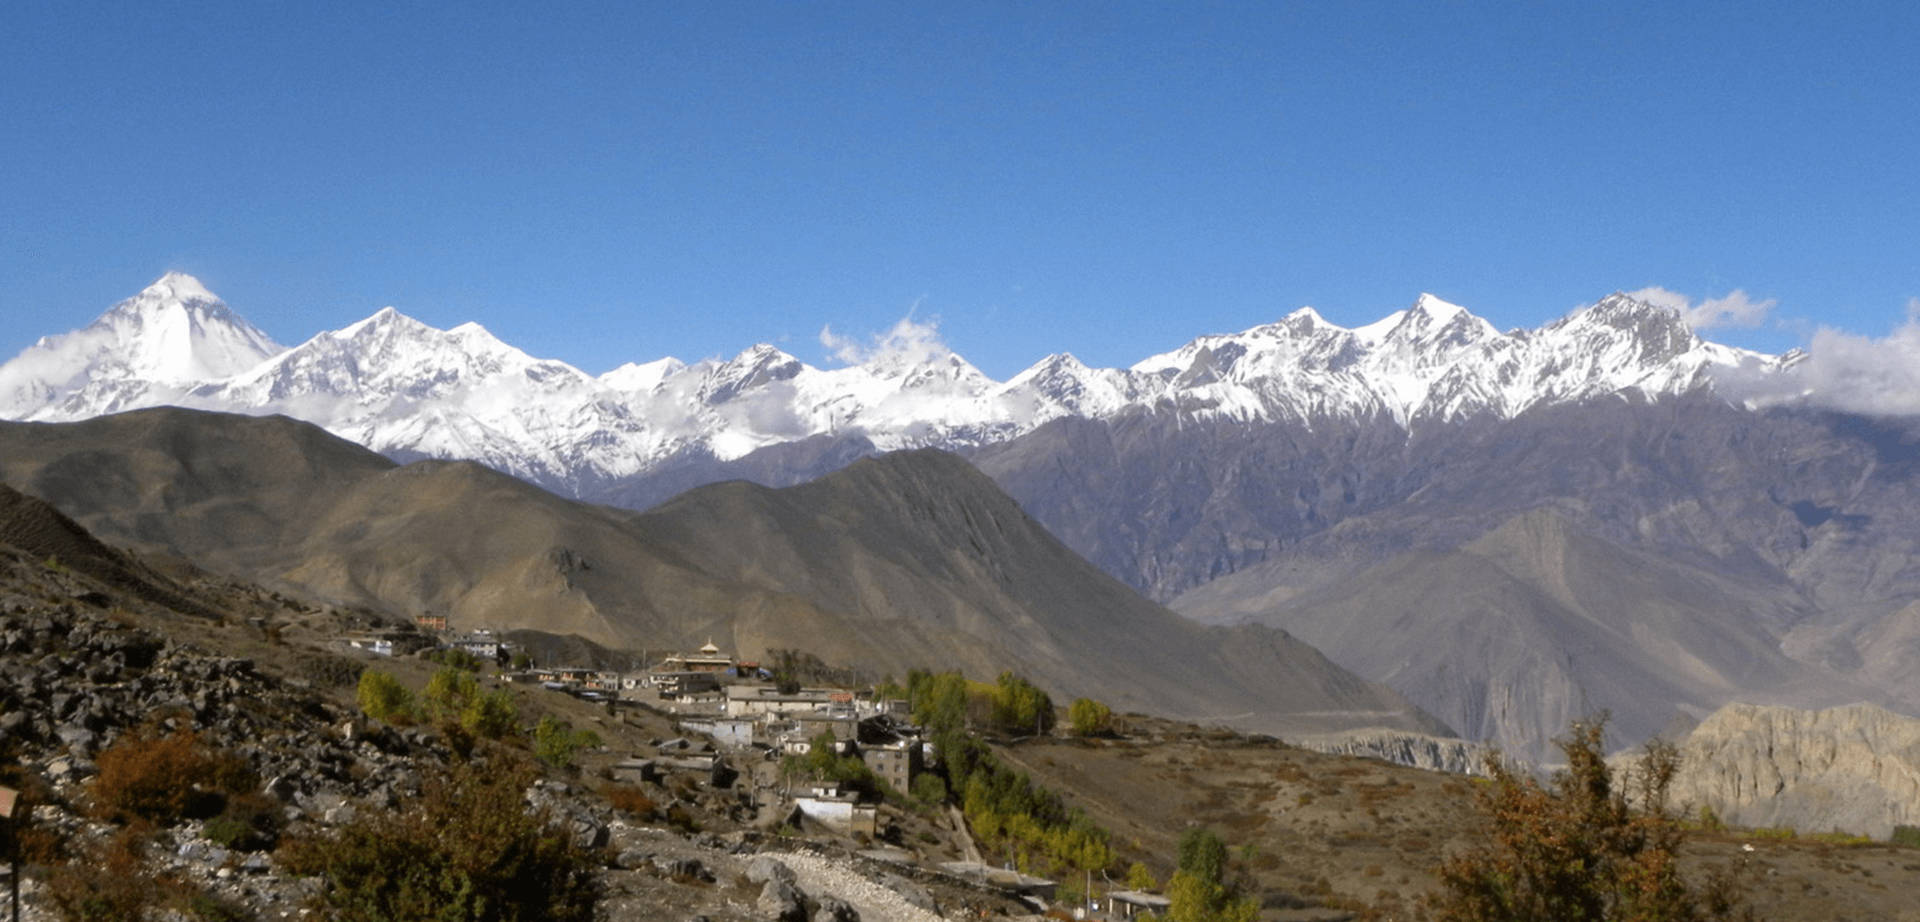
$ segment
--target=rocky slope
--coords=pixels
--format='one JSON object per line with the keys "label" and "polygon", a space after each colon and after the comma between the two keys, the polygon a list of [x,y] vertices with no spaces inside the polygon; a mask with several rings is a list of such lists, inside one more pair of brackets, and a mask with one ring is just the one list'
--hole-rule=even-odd
{"label": "rocky slope", "polygon": [[[425,781],[467,758],[440,730],[368,722],[351,705],[353,677],[372,664],[419,683],[428,664],[344,659],[319,648],[340,614],[242,584],[196,575],[188,585],[169,579],[167,590],[194,600],[195,611],[173,609],[134,592],[125,580],[104,581],[47,558],[70,542],[19,522],[52,523],[61,535],[86,535],[57,512],[25,498],[0,514],[0,667],[0,782],[23,791],[21,811],[7,831],[26,842],[23,919],[36,922],[65,918],[55,908],[60,899],[88,895],[93,918],[126,907],[133,894],[158,918],[207,920],[315,918],[309,902],[323,883],[293,874],[273,844],[304,838],[416,803]],[[617,811],[597,792],[593,774],[555,771],[528,789],[526,807],[541,808],[589,855],[605,922],[680,917],[730,922],[1029,917],[1030,908],[1001,892],[930,870],[871,861],[847,850],[853,843],[830,834],[774,837],[737,820],[741,791],[709,790],[678,774],[635,785],[682,819],[678,826]],[[136,827],[102,810],[96,786],[107,757],[137,735],[195,733],[200,747],[238,762],[224,777],[246,777],[250,796],[272,818],[270,838],[231,838],[204,818]],[[657,754],[647,740],[674,735],[671,722],[643,713],[598,724],[611,751],[587,756],[593,773],[618,756]],[[597,711],[556,692],[520,691],[515,696],[527,720],[544,713],[581,724]],[[888,818],[924,832],[913,817],[884,808]]]}
{"label": "rocky slope", "polygon": [[1863,703],[1817,711],[1733,703],[1712,714],[1678,742],[1682,762],[1672,790],[1676,801],[1711,808],[1728,824],[1753,827],[1791,827],[1803,833],[1842,832],[1885,839],[1896,825],[1920,825],[1920,721]]}

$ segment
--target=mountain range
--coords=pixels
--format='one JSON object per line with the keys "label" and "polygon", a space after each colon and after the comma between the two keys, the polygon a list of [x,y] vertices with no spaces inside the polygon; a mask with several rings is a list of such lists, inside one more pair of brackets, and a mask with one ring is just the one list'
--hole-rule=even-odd
{"label": "mountain range", "polygon": [[288,348],[271,341],[190,276],[171,272],[83,329],[42,339],[0,369],[0,419],[66,421],[155,405],[294,416],[392,457],[466,458],[580,498],[603,499],[621,483],[690,465],[735,463],[758,450],[816,439],[859,439],[879,451],[919,447],[961,449],[1004,442],[1060,418],[1111,419],[1142,411],[1239,422],[1389,419],[1403,428],[1482,415],[1508,418],[1534,407],[1620,394],[1675,394],[1698,390],[1716,373],[1767,374],[1795,361],[1707,343],[1692,334],[1673,312],[1616,294],[1537,330],[1501,332],[1464,309],[1428,295],[1374,323],[1349,330],[1329,323],[1308,307],[1239,334],[1206,336],[1123,369],[1088,367],[1066,352],[1049,356],[1004,382],[995,382],[935,340],[902,327],[857,364],[821,370],[765,343],[725,360],[633,362],[596,377],[559,361],[532,358],[473,323],[437,330],[390,309]]}
{"label": "mountain range", "polygon": [[575,502],[471,462],[419,461],[404,466],[298,421],[160,408],[64,424],[0,423],[0,479],[52,504],[96,534],[145,553],[172,556],[335,603],[372,606],[399,615],[446,613],[457,626],[570,634],[617,648],[666,652],[714,640],[750,659],[797,649],[877,679],[915,669],[958,668],[979,678],[1014,669],[1059,695],[1097,697],[1121,708],[1287,733],[1378,725],[1433,733],[1448,729],[1384,687],[1361,680],[1286,634],[1260,625],[1207,628],[1146,600],[1067,550],[974,468],[951,454],[923,449],[867,459],[806,485],[777,490],[739,482],[700,487],[646,514]]}
{"label": "mountain range", "polygon": [[[1305,309],[1239,334],[1205,336],[1124,369],[1093,369],[1062,353],[997,383],[929,337],[904,327],[846,367],[818,369],[764,344],[727,360],[631,364],[598,377],[516,351],[472,324],[436,331],[390,310],[287,350],[272,343],[188,277],[169,275],[84,330],[45,339],[0,369],[0,417],[56,422],[160,403],[305,419],[390,459],[453,458],[476,461],[578,500],[670,513],[683,491],[722,480],[799,485],[889,450],[933,447],[958,452],[1071,550],[1143,595],[1205,623],[1278,627],[1368,680],[1385,683],[1464,736],[1538,759],[1569,718],[1610,709],[1623,742],[1684,729],[1730,701],[1821,707],[1859,700],[1919,713],[1920,427],[1911,418],[1833,412],[1794,394],[1806,354],[1762,355],[1702,341],[1672,310],[1615,293],[1538,329],[1501,332],[1464,309],[1427,295],[1376,323],[1344,329]],[[369,593],[410,599],[405,581]]]}

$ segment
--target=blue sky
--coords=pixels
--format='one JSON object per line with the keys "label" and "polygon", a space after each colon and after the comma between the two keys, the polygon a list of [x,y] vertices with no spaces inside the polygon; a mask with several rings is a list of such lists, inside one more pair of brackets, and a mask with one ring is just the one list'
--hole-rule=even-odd
{"label": "blue sky", "polygon": [[820,329],[865,336],[913,311],[989,374],[1003,378],[1051,351],[1072,351],[1093,365],[1123,365],[1203,333],[1246,329],[1309,303],[1338,323],[1368,322],[1429,290],[1508,327],[1536,325],[1612,291],[1657,285],[1701,300],[1743,290],[1751,303],[1775,302],[1757,327],[1709,331],[1718,340],[1777,351],[1805,341],[1822,325],[1880,337],[1899,324],[1920,288],[1919,15],[1910,4],[958,4],[856,3],[507,5],[390,2],[378,4],[12,4],[0,16],[0,354],[82,324],[170,268],[194,273],[267,332],[289,344],[391,305],[439,327],[474,319],[526,351],[601,372],[624,361],[729,354],[760,340],[827,364]]}

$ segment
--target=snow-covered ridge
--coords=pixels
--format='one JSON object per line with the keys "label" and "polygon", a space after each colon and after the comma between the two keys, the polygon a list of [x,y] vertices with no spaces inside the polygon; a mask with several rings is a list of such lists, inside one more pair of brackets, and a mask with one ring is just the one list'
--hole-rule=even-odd
{"label": "snow-covered ridge", "polygon": [[687,363],[671,358],[626,365],[595,378],[563,362],[532,358],[471,323],[440,331],[390,308],[289,349],[275,344],[190,277],[171,272],[82,331],[45,338],[0,368],[0,417],[58,422],[164,403],[246,413],[286,413],[388,454],[472,459],[563,489],[645,472],[681,456],[737,458],[762,447],[822,435],[861,435],[882,449],[926,446],[963,447],[1010,439],[1053,418],[1145,412],[1313,423],[1330,418],[1382,418],[1410,427],[1478,414],[1512,416],[1532,406],[1634,392],[1655,396],[1706,388],[1723,369],[1766,375],[1784,360],[1703,342],[1671,310],[1615,294],[1539,329],[1501,332],[1468,310],[1428,295],[1372,324],[1350,329],[1328,322],[1309,307],[1241,333],[1205,336],[1122,369],[1093,369],[1066,353],[1049,356],[1005,382],[995,382],[931,336],[916,337],[907,348],[878,348],[843,367],[818,369],[770,345],[756,345],[729,359]]}

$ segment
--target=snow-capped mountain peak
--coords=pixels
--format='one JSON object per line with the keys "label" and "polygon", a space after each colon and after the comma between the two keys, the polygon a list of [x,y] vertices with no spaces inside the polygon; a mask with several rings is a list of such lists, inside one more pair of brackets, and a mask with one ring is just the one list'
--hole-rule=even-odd
{"label": "snow-capped mountain peak", "polygon": [[1310,306],[1303,306],[1286,315],[1283,319],[1283,324],[1292,329],[1301,330],[1309,330],[1321,327],[1335,326],[1330,323],[1314,308]]}
{"label": "snow-capped mountain peak", "polygon": [[143,300],[189,302],[189,301],[223,303],[195,277],[178,271],[169,271],[137,295],[133,302]]}
{"label": "snow-capped mountain peak", "polygon": [[702,401],[709,405],[724,403],[743,394],[776,382],[791,380],[808,368],[796,358],[769,344],[756,344],[714,368],[699,391]]}
{"label": "snow-capped mountain peak", "polygon": [[170,271],[133,297],[116,304],[87,327],[66,334],[44,337],[0,369],[0,416],[15,418],[48,418],[49,414],[91,415],[168,401],[187,385],[240,373],[283,351],[283,347],[233,312],[194,277]]}
{"label": "snow-capped mountain peak", "polygon": [[[193,276],[170,271],[135,296],[116,305],[80,333],[95,332],[95,340],[112,351],[111,359],[125,362],[129,369],[156,383],[179,384],[225,376],[249,368],[284,348],[233,312]],[[94,361],[109,357],[96,353]]]}
{"label": "snow-capped mountain peak", "polygon": [[633,392],[649,392],[657,388],[667,379],[685,370],[687,366],[685,362],[671,356],[644,363],[626,363],[600,376],[598,380],[603,384],[618,391]]}

